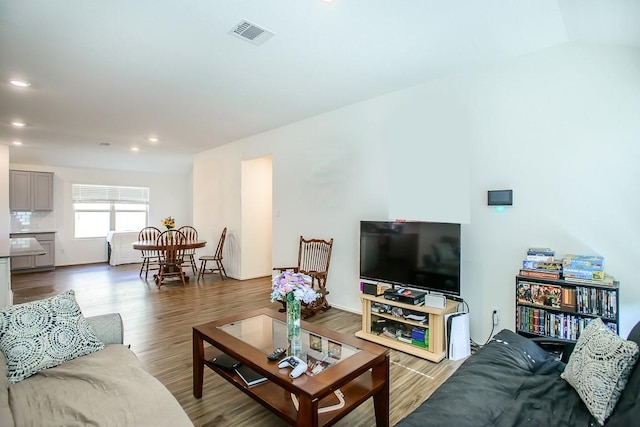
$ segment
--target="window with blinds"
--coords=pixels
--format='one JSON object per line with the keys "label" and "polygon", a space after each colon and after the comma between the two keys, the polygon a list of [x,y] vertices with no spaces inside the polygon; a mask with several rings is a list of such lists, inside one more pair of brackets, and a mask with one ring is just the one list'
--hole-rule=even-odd
{"label": "window with blinds", "polygon": [[137,231],[145,227],[148,221],[149,189],[145,187],[132,187],[116,186],[72,184],[74,215],[74,237],[83,238],[106,237],[109,230],[122,231]]}

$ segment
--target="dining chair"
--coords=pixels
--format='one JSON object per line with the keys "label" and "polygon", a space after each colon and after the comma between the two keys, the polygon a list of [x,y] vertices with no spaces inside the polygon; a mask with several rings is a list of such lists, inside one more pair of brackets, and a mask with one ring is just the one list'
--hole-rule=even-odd
{"label": "dining chair", "polygon": [[[300,235],[299,241],[298,262],[296,266],[286,267],[277,267],[272,270],[278,272],[291,271],[295,273],[300,273],[308,275],[312,278],[312,282],[311,286],[320,294],[319,298],[308,304],[302,303],[302,313],[305,318],[311,317],[321,310],[325,311],[331,308],[325,296],[330,293],[326,288],[326,283],[331,257],[333,242],[333,238],[326,240],[312,238],[307,239]],[[286,311],[286,301],[281,301],[283,306],[279,311],[283,312]]]}
{"label": "dining chair", "polygon": [[187,239],[185,235],[181,231],[175,230],[166,230],[159,235],[157,241],[160,263],[159,268],[159,272],[155,279],[157,286],[160,288],[165,278],[172,277],[179,277],[184,287],[186,284],[186,278],[182,266],[184,259],[185,246]]}
{"label": "dining chair", "polygon": [[[159,266],[159,254],[157,250],[142,250],[142,257],[143,261],[141,267],[139,275],[141,278],[143,270],[145,272],[145,280],[147,280],[149,270],[158,270]],[[138,237],[138,241],[149,241],[156,242],[161,232],[158,228],[152,226],[148,226],[139,231]]]}
{"label": "dining chair", "polygon": [[[198,258],[201,262],[200,268],[198,274],[197,281],[207,273],[213,273],[218,272],[224,281],[227,275],[222,262],[223,258],[223,249],[226,238],[227,227],[225,227],[222,232],[220,237],[216,251],[214,255],[204,255]],[[207,261],[215,262],[215,267],[207,268]]]}
{"label": "dining chair", "polygon": [[[196,229],[192,226],[181,226],[178,230],[185,234],[187,241],[194,241],[198,240],[198,233]],[[193,274],[197,274],[197,266],[195,258],[196,249],[186,249],[184,253],[185,257],[187,257],[192,268]]]}

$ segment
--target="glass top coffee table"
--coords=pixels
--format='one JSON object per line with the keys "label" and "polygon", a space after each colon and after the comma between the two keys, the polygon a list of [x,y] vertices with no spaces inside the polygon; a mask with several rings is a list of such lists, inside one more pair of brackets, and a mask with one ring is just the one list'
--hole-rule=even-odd
{"label": "glass top coffee table", "polygon": [[[389,363],[388,348],[302,321],[302,350],[300,358],[309,365],[307,372],[294,379],[290,378],[291,368],[278,368],[278,361],[271,361],[266,357],[277,347],[287,347],[285,315],[268,309],[262,309],[213,321],[193,328],[193,393],[196,398],[202,398],[204,366],[209,367],[246,394],[292,425],[305,426],[332,425],[369,398],[373,396],[376,426],[389,426]],[[250,387],[235,373],[214,365],[211,360],[223,352],[266,377],[268,381]]]}

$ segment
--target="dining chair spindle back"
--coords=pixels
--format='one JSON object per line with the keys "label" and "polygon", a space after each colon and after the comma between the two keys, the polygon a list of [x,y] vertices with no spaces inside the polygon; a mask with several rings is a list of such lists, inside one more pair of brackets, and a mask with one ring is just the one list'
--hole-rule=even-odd
{"label": "dining chair spindle back", "polygon": [[[198,274],[197,280],[204,276],[204,274],[209,273],[213,273],[218,272],[224,281],[227,276],[223,263],[223,251],[224,245],[226,238],[227,228],[225,227],[222,232],[217,246],[215,255],[204,255],[199,258],[201,262],[200,268]],[[215,263],[215,267],[207,268],[207,262],[211,261]]]}
{"label": "dining chair spindle back", "polygon": [[161,287],[165,278],[172,277],[179,277],[184,287],[186,284],[186,280],[182,265],[185,255],[185,250],[184,246],[187,242],[187,238],[181,231],[175,230],[168,230],[161,233],[158,237],[157,244],[160,248],[159,253],[160,264],[159,273],[156,277],[156,283],[159,288]]}
{"label": "dining chair spindle back", "polygon": [[[159,254],[157,250],[142,250],[142,263],[139,275],[141,278],[143,270],[145,273],[145,280],[147,280],[149,270],[159,270]],[[138,238],[139,241],[149,241],[156,242],[161,232],[158,228],[152,226],[148,226],[139,231]]]}
{"label": "dining chair spindle back", "polygon": [[[194,241],[198,240],[198,233],[196,229],[192,226],[182,226],[177,230],[183,232],[188,242],[189,241]],[[197,266],[195,258],[196,253],[196,249],[186,249],[184,253],[185,257],[189,259],[188,260],[192,268],[193,274],[197,274]]]}

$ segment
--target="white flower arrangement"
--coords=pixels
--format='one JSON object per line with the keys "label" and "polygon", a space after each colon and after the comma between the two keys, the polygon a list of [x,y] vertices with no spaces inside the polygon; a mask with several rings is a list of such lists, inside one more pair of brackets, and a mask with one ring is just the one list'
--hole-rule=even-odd
{"label": "white flower arrangement", "polygon": [[277,300],[292,301],[293,299],[306,303],[310,303],[317,299],[319,295],[312,287],[312,277],[301,273],[296,273],[285,271],[273,277],[272,282],[271,303]]}

